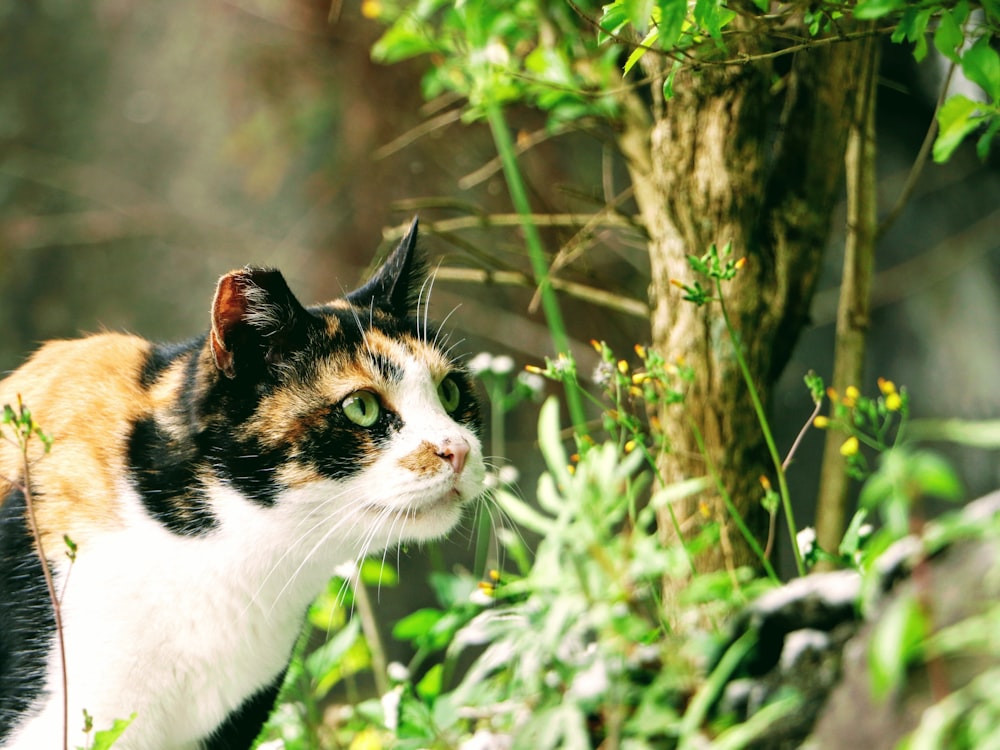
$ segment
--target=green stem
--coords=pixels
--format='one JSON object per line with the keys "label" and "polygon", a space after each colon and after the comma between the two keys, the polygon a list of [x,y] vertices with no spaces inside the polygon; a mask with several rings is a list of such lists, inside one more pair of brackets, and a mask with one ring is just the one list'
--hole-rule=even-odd
{"label": "green stem", "polygon": [[[569,339],[549,274],[549,269],[540,235],[531,218],[532,212],[526,189],[516,159],[516,150],[500,104],[491,101],[486,104],[487,118],[502,166],[509,193],[516,212],[520,216],[535,281],[538,286],[543,310],[555,350],[559,353],[570,354]],[[586,418],[578,383],[567,383],[566,392],[567,405],[576,433],[580,435],[586,434]]]}
{"label": "green stem", "polygon": [[776,582],[780,580],[770,561],[754,535],[747,526],[735,505],[711,458],[706,446],[701,432],[693,420],[689,418],[689,423],[701,454],[705,460],[708,471],[726,508],[743,537],[761,562],[769,578]]}
{"label": "green stem", "polygon": [[732,337],[736,358],[745,382],[748,388],[755,411],[776,472],[783,509],[785,514],[798,574],[804,577],[806,570],[797,539],[797,529],[794,519],[790,496],[782,460],[771,432],[768,420],[747,363],[743,355],[742,346],[738,333],[733,326],[724,301],[721,280],[716,278],[716,289],[726,328]]}

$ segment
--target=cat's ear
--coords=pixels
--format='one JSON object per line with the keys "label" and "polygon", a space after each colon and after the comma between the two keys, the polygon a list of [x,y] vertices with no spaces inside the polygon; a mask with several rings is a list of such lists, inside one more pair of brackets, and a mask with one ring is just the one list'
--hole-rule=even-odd
{"label": "cat's ear", "polygon": [[347,295],[346,299],[353,305],[364,308],[374,307],[397,317],[406,317],[412,310],[417,294],[426,274],[425,266],[416,251],[418,230],[418,220],[415,216],[407,232],[398,245],[378,270],[363,286]]}
{"label": "cat's ear", "polygon": [[224,275],[219,280],[213,302],[210,341],[215,362],[219,370],[230,379],[235,378],[239,367],[255,362],[274,364],[292,342],[298,329],[308,313],[293,295],[280,272],[275,269],[248,267]]}

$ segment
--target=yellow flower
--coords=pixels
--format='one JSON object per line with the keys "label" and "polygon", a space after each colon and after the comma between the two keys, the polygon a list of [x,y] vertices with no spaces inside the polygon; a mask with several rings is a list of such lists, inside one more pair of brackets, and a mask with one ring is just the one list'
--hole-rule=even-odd
{"label": "yellow flower", "polygon": [[647,352],[645,347],[639,343],[634,346],[634,350],[639,357],[644,360],[647,358]]}
{"label": "yellow flower", "polygon": [[625,443],[624,447],[625,453],[630,453],[636,448],[637,444],[635,440],[631,439]]}
{"label": "yellow flower", "polygon": [[769,491],[773,488],[769,479],[766,475],[762,475],[759,477],[759,481],[762,487],[765,491]]}
{"label": "yellow flower", "polygon": [[822,415],[818,415],[813,421],[813,426],[819,429],[825,429],[829,427],[830,421],[828,417]]}
{"label": "yellow flower", "polygon": [[349,745],[350,750],[382,750],[383,746],[382,742],[377,730],[369,727],[356,734]]}
{"label": "yellow flower", "polygon": [[628,372],[629,368],[628,362],[623,359],[617,362],[617,368],[620,373],[625,374]]}
{"label": "yellow flower", "polygon": [[888,396],[891,394],[896,393],[896,387],[893,381],[880,377],[878,380],[878,386],[883,395]]}
{"label": "yellow flower", "polygon": [[380,17],[382,9],[382,4],[377,0],[364,0],[361,4],[361,11],[363,16],[369,19],[376,19]]}
{"label": "yellow flower", "polygon": [[859,442],[857,437],[851,436],[841,446],[839,450],[840,454],[845,457],[849,457],[858,453],[859,449]]}
{"label": "yellow flower", "polygon": [[529,364],[524,367],[525,371],[535,374],[543,374],[547,371],[544,369],[534,365]]}
{"label": "yellow flower", "polygon": [[603,353],[603,348],[602,344],[595,339],[591,339],[590,344],[595,351],[600,354]]}
{"label": "yellow flower", "polygon": [[737,260],[734,265],[735,269],[738,270],[742,269],[746,264],[747,260],[745,256]]}
{"label": "yellow flower", "polygon": [[845,390],[845,394],[842,403],[849,408],[853,408],[856,404],[857,399],[860,397],[860,391],[854,386],[848,386]]}
{"label": "yellow flower", "polygon": [[669,279],[669,283],[676,287],[680,289],[685,289],[686,287],[684,283],[678,279],[674,278]]}
{"label": "yellow flower", "polygon": [[899,411],[902,406],[902,399],[898,392],[890,392],[885,397],[885,405],[887,410],[893,412]]}

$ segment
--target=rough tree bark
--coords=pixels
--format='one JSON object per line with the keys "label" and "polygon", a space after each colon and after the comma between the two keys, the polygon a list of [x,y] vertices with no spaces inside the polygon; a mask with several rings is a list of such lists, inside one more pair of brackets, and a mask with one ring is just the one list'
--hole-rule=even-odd
{"label": "rough tree bark", "polygon": [[[766,405],[807,315],[839,187],[857,77],[859,44],[839,43],[803,50],[781,59],[782,69],[769,57],[731,65],[705,65],[680,72],[674,84],[675,97],[666,103],[654,93],[653,123],[645,122],[635,101],[621,133],[621,146],[629,162],[637,201],[649,234],[653,345],[670,358],[682,358],[695,365],[696,377],[683,408],[668,407],[659,415],[672,447],[658,462],[665,483],[708,473],[691,424],[702,433],[708,453],[741,514],[763,545],[768,523],[761,505],[760,475],[775,476],[750,399],[717,306],[698,307],[683,301],[669,279],[693,280],[685,256],[704,253],[710,244],[732,243],[736,256],[746,256],[748,263],[726,287],[727,308],[739,333],[757,389]],[[727,515],[717,492],[707,492],[676,507],[684,536],[692,536],[710,519],[722,522],[722,540],[697,558],[700,570],[760,564]],[[763,34],[748,33],[733,54],[753,57],[769,52]],[[674,533],[668,517],[660,520],[666,535]],[[663,70],[662,62],[652,61],[652,73]]]}

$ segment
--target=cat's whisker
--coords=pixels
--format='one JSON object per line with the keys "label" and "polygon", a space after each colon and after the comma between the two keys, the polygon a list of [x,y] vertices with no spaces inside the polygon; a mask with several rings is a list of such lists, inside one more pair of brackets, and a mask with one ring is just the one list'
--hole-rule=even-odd
{"label": "cat's whisker", "polygon": [[[449,313],[445,317],[438,326],[434,339],[431,345],[436,348],[443,347],[450,339],[450,334],[444,333],[444,329],[452,315],[459,311],[462,306],[461,303],[455,305]],[[451,347],[450,348],[445,351],[450,351]]]}

